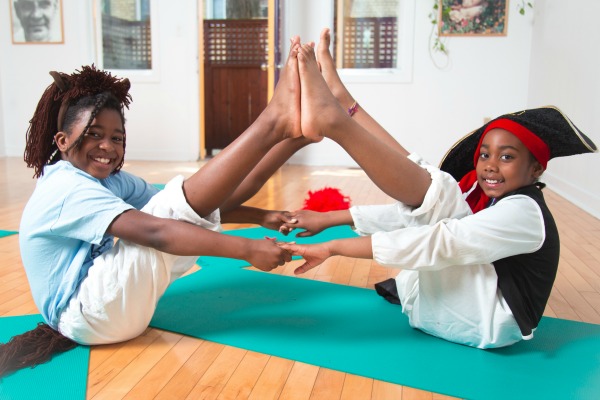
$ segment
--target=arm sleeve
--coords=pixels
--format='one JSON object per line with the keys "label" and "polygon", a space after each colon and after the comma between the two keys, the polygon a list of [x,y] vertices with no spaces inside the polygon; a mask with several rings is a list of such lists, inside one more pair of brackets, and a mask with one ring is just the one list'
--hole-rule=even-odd
{"label": "arm sleeve", "polygon": [[399,266],[405,269],[437,270],[450,266],[489,263],[514,255],[534,252],[540,248],[545,238],[545,229],[541,210],[535,201],[527,196],[517,195],[501,200],[494,206],[460,219],[448,218],[428,226],[410,227],[389,232],[376,232],[372,237],[374,259],[384,265]]}
{"label": "arm sleeve", "polygon": [[393,231],[402,228],[434,224],[445,218],[462,218],[472,213],[457,183],[452,176],[428,164],[416,154],[410,154],[409,159],[428,171],[431,177],[431,184],[425,196],[423,203],[418,207],[411,207],[399,202],[393,204],[372,206],[372,205],[351,207],[350,211],[357,233],[363,235],[370,235],[382,231]]}
{"label": "arm sleeve", "polygon": [[103,181],[103,185],[116,195],[132,206],[139,210],[143,208],[153,196],[159,192],[159,189],[158,189],[141,178],[124,171],[119,171],[118,173],[107,178]]}

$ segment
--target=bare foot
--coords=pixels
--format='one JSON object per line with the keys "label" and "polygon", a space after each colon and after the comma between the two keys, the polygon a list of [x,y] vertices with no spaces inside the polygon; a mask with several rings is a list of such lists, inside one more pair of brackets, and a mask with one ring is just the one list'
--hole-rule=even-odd
{"label": "bare foot", "polygon": [[354,100],[350,93],[344,85],[339,76],[333,59],[329,50],[330,44],[330,32],[329,28],[326,28],[321,31],[320,40],[317,47],[317,59],[320,66],[322,74],[329,88],[335,97],[340,103],[342,107],[349,108],[353,104]]}
{"label": "bare foot", "polygon": [[319,69],[316,58],[313,45],[311,44],[305,44],[299,47],[297,56],[301,86],[301,122],[302,134],[307,138],[315,142],[320,141],[328,133],[332,133],[334,127],[337,122],[349,117],[339,104],[328,87]]}
{"label": "bare foot", "polygon": [[300,121],[300,83],[298,71],[297,55],[300,44],[300,38],[296,36],[291,39],[289,55],[282,70],[272,98],[265,110],[264,115],[278,121],[278,124],[284,124],[282,130],[286,138],[297,138],[302,137]]}

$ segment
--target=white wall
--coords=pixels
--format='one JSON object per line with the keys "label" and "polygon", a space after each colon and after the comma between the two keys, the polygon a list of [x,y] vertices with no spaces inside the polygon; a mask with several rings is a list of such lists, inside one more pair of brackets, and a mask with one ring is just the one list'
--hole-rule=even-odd
{"label": "white wall", "polygon": [[2,99],[2,78],[0,74],[0,157],[2,157],[6,155],[5,147],[5,143],[4,124],[1,122],[4,121],[4,109]]}
{"label": "white wall", "polygon": [[[133,102],[126,113],[128,138],[127,159],[176,160],[196,160],[199,153],[198,47],[197,0],[157,0],[158,16],[157,25],[160,51],[156,58],[160,77],[155,82],[143,82],[131,76]],[[11,40],[9,7],[0,7],[0,83],[0,100],[3,107],[0,134],[4,133],[4,154],[8,156],[22,156],[28,122],[43,91],[52,81],[47,72],[54,70],[70,73],[84,65],[97,63],[95,46],[92,1],[62,0],[65,44],[41,44],[13,45]]]}
{"label": "white wall", "polygon": [[[535,20],[532,44],[532,61],[529,82],[528,105],[532,107],[549,104],[555,105],[568,115],[574,124],[596,144],[600,145],[600,58],[598,51],[600,35],[597,25],[597,17],[600,13],[600,3],[596,0],[577,0],[570,3],[546,0],[537,0],[535,7]],[[597,182],[597,177],[600,170],[600,155],[596,153],[552,159],[543,177],[548,186],[585,210],[600,218],[600,186]]]}

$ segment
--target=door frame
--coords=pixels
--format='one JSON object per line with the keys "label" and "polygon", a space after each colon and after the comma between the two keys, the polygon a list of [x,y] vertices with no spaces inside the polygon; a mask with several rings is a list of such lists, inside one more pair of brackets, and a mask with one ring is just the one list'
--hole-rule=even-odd
{"label": "door frame", "polygon": [[[268,51],[268,64],[267,69],[268,73],[267,96],[268,102],[272,97],[275,85],[278,78],[278,74],[281,55],[279,26],[280,16],[280,0],[268,0],[268,38],[270,45]],[[199,89],[199,125],[200,129],[199,152],[199,159],[203,161],[206,157],[206,150],[205,146],[206,142],[205,111],[204,52],[204,33],[203,29],[204,11],[204,0],[199,0],[197,4],[198,10],[198,57]]]}

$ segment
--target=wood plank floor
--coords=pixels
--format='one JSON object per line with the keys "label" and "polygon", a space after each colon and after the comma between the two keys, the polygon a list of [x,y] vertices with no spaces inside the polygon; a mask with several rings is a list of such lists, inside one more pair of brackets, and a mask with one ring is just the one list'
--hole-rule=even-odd
{"label": "wood plank floor", "polygon": [[[331,370],[150,328],[142,336],[124,343],[92,347],[90,360],[87,395],[89,399],[307,399],[447,399],[451,397]],[[600,221],[549,190],[545,190],[546,198],[558,224],[561,236],[561,258],[558,276],[545,315],[554,317],[600,324]],[[359,169],[310,167],[286,165],[271,178],[263,188],[248,204],[253,206],[274,209],[299,209],[308,190],[314,190],[327,186],[334,186],[350,197],[354,205],[390,203],[390,199],[375,187]],[[0,317],[37,313],[21,263],[17,235],[0,239]],[[34,187],[33,171],[26,168],[21,158],[0,158],[0,230],[18,230],[22,210]],[[319,267],[310,271],[301,278],[369,288],[379,281],[396,275],[399,270],[382,267],[373,261],[334,257]],[[124,169],[140,176],[152,183],[165,183],[176,174],[189,176],[202,166],[202,162],[179,163],[134,161],[126,163]],[[299,261],[277,268],[273,273],[290,275]],[[240,225],[226,225],[226,229],[244,227]]]}

